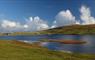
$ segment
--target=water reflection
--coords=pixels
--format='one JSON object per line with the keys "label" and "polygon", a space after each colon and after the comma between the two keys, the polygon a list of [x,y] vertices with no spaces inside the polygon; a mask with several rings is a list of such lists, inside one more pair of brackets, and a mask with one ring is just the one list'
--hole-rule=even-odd
{"label": "water reflection", "polygon": [[[80,40],[88,42],[85,44],[67,44],[55,43],[51,43],[51,42],[46,45],[45,46],[52,50],[62,50],[74,52],[88,53],[95,53],[95,42],[94,38],[95,40],[95,35],[81,35],[83,36],[77,35],[61,35],[58,39],[58,36],[60,35],[56,35],[53,39],[57,39],[61,40],[61,39],[66,40]],[[57,36],[57,38],[55,37]],[[49,36],[49,38],[50,38],[50,37]],[[51,38],[52,38],[52,37],[51,36]]]}
{"label": "water reflection", "polygon": [[84,53],[82,52],[87,53],[95,53],[95,35],[66,35],[58,34],[55,34],[51,35],[44,35],[30,36],[0,36],[0,39],[4,39],[15,40],[23,40],[21,41],[25,40],[24,41],[26,40],[31,42],[38,41],[42,39],[46,39],[59,40],[80,40],[88,42],[85,44],[63,44],[59,43],[55,42],[57,43],[53,42],[48,42],[42,43],[42,46],[46,47],[52,50],[62,50],[74,52],[79,52]]}

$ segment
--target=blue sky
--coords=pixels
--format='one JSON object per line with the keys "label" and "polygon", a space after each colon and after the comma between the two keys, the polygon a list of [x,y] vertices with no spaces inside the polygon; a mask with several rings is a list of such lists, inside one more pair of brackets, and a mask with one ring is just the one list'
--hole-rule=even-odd
{"label": "blue sky", "polygon": [[95,10],[94,6],[95,4],[95,0],[0,0],[0,13],[1,17],[0,18],[2,18],[6,19],[4,18],[18,20],[23,21],[25,17],[26,18],[32,16],[38,16],[45,20],[51,21],[50,22],[54,20],[54,18],[57,14],[59,12],[62,10],[70,9],[74,16],[76,16],[79,20],[79,17],[78,17],[80,13],[79,12],[79,7],[80,9],[81,5],[85,5],[90,7],[93,11],[92,15],[94,15],[95,17]]}
{"label": "blue sky", "polygon": [[5,20],[5,19],[9,20],[18,21],[22,23],[25,23],[25,19],[27,19],[32,16],[33,17],[38,16],[42,19],[48,22],[49,25],[52,25],[53,21],[57,19],[55,18],[57,14],[61,11],[71,10],[70,11],[71,14],[72,12],[73,17],[74,15],[76,20],[81,20],[80,15],[81,14],[79,10],[81,7],[81,6],[85,6],[89,7],[89,8],[91,12],[90,16],[91,14],[91,16],[95,16],[95,7],[94,9],[95,4],[95,0],[0,0],[0,20]]}

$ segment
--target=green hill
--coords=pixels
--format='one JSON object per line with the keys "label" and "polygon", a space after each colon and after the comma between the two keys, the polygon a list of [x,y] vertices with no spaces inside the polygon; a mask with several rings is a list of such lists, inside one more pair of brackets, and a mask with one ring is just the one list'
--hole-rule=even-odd
{"label": "green hill", "polygon": [[94,54],[90,55],[92,54],[81,54],[75,53],[73,54],[74,53],[70,53],[55,51],[51,51],[45,48],[39,46],[39,44],[28,44],[26,43],[13,40],[0,40],[0,60],[95,60],[95,55]]}
{"label": "green hill", "polygon": [[34,32],[15,32],[7,34],[8,33],[0,33],[0,36],[9,35],[13,36],[18,35],[36,35],[49,34],[77,34],[81,35],[86,34],[95,34],[95,24],[91,25],[77,25],[65,26],[54,28],[46,30]]}
{"label": "green hill", "polygon": [[73,26],[68,26],[60,27],[52,29],[50,29],[43,32],[54,34],[95,34],[95,25],[71,25]]}

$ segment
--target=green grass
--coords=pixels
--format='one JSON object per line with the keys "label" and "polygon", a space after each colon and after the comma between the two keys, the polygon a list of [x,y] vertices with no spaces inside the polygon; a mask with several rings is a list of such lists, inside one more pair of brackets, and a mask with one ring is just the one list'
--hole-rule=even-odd
{"label": "green grass", "polygon": [[69,53],[56,51],[52,51],[45,48],[41,47],[37,44],[29,44],[17,41],[7,40],[0,40],[0,60],[95,60],[95,55],[93,54],[80,54],[76,53],[72,54],[74,53]]}

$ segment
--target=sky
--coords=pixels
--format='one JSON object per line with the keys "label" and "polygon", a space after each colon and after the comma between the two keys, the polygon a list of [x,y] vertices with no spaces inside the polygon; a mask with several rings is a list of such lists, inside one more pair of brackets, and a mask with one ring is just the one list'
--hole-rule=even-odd
{"label": "sky", "polygon": [[0,32],[9,32],[26,31],[37,31],[47,29],[53,28],[61,26],[63,26],[75,24],[87,25],[88,24],[95,24],[95,7],[94,9],[95,4],[95,0],[0,0]]}

